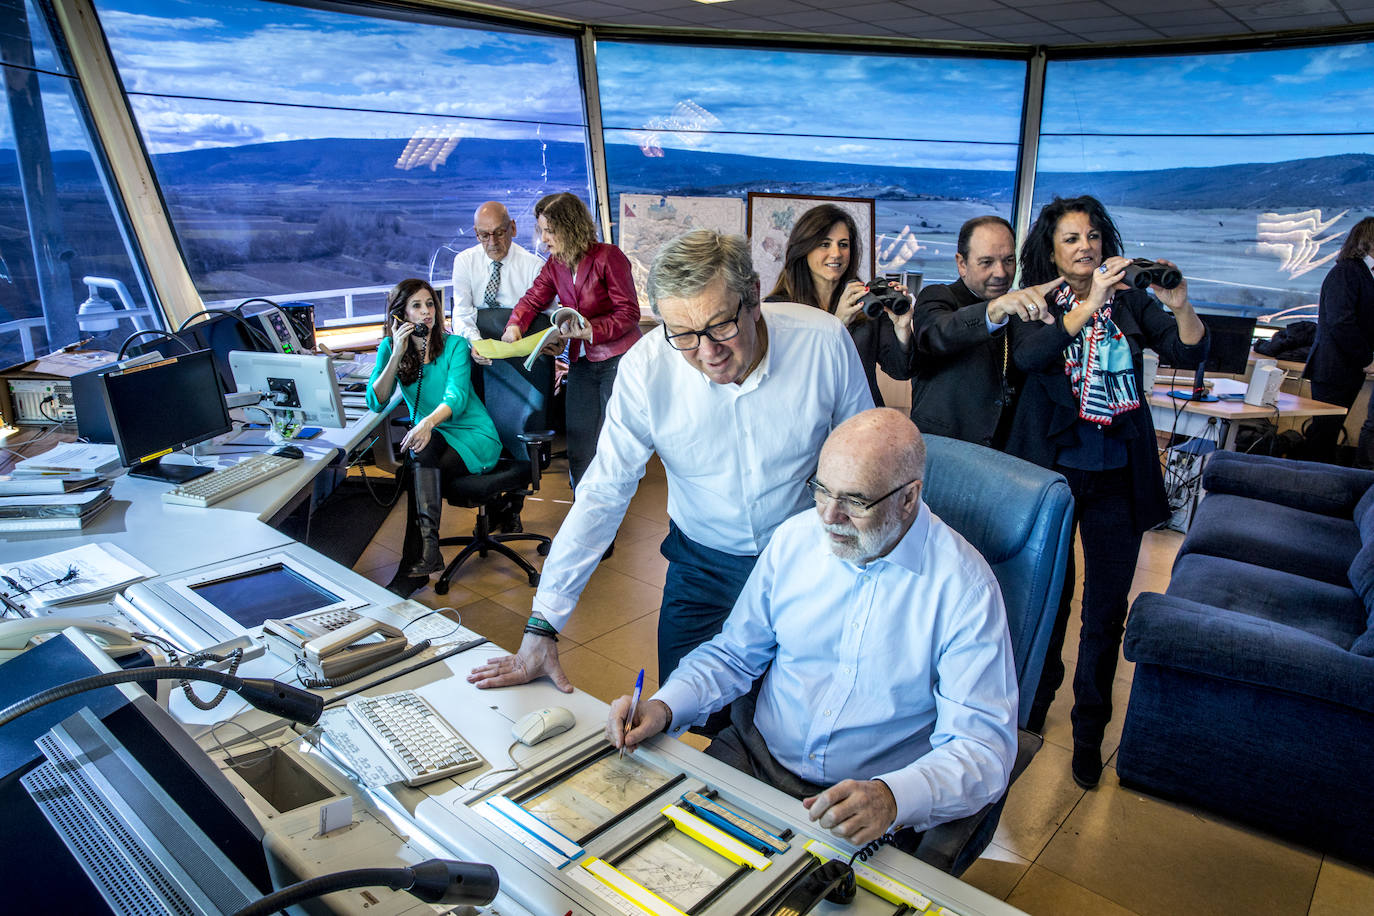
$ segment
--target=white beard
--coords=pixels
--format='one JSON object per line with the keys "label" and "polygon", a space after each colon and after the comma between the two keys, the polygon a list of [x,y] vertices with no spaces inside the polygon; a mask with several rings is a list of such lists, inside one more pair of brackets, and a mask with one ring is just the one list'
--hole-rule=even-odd
{"label": "white beard", "polygon": [[847,562],[859,564],[883,554],[895,541],[902,523],[899,513],[888,510],[883,513],[880,524],[861,532],[850,523],[822,525],[827,533],[848,537],[846,541],[827,540],[832,553],[838,558]]}

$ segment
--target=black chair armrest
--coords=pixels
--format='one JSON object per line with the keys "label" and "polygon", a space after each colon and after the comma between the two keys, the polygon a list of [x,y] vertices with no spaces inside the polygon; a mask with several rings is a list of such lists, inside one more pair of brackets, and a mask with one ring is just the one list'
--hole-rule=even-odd
{"label": "black chair armrest", "polygon": [[541,431],[528,431],[518,434],[518,438],[526,445],[531,477],[531,493],[536,492],[540,489],[540,480],[543,467],[542,458],[543,446],[551,442],[556,434],[551,429]]}
{"label": "black chair armrest", "polygon": [[[1005,791],[1001,798],[973,814],[935,826],[925,831],[915,852],[917,858],[958,878],[975,861],[991,841],[1007,796]],[[1043,744],[1043,738],[1038,734],[1019,728],[1017,753],[1009,779],[1008,790],[1025,769]]]}

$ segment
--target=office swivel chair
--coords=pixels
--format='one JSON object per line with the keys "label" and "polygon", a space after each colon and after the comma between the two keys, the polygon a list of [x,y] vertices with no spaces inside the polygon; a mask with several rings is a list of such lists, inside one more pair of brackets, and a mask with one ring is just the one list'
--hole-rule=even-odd
{"label": "office swivel chair", "polygon": [[[525,572],[531,587],[539,583],[539,573],[529,561],[507,544],[518,541],[535,541],[539,555],[547,555],[551,539],[544,535],[522,532],[493,534],[491,522],[492,510],[509,504],[510,500],[537,492],[548,443],[552,440],[552,433],[544,429],[546,405],[553,387],[553,360],[542,356],[529,372],[518,359],[498,360],[481,369],[483,399],[506,452],[491,471],[444,480],[441,493],[448,504],[478,510],[474,532],[469,536],[441,538],[440,547],[463,545],[462,551],[448,563],[433,587],[436,594],[445,595],[454,576],[473,553],[485,558],[492,551],[507,557]],[[490,312],[510,312],[503,309],[481,309],[478,314]]]}
{"label": "office swivel chair", "polygon": [[[1059,474],[983,446],[930,434],[925,437],[927,460],[923,498],[933,513],[961,535],[984,556],[997,579],[1003,595],[1019,690],[1018,750],[1010,781],[1017,779],[1044,741],[1025,727],[1044,664],[1072,544],[1073,501],[1067,483]],[[927,830],[914,855],[958,877],[991,842],[1006,795],[977,813]]]}

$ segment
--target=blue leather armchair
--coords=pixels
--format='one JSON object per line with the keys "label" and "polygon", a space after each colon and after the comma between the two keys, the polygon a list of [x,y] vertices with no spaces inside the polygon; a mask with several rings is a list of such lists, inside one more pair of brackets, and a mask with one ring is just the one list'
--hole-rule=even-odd
{"label": "blue leather armchair", "polygon": [[1204,497],[1176,561],[1166,594],[1141,594],[1132,607],[1124,640],[1125,656],[1136,664],[1116,767],[1123,784],[1204,807],[1364,864],[1374,863],[1374,798],[1370,775],[1374,757],[1374,496],[1374,473],[1267,457],[1216,453],[1203,473]]}
{"label": "blue leather armchair", "polygon": [[[1072,496],[1062,476],[1025,461],[979,445],[930,434],[925,437],[927,460],[923,498],[934,514],[957,531],[984,556],[1002,588],[1020,693],[1019,720],[1021,728],[1017,759],[1010,779],[1015,780],[1042,744],[1042,739],[1024,728],[1041,674],[1072,544]],[[916,856],[954,875],[962,874],[992,839],[1006,796],[976,814],[927,830]]]}

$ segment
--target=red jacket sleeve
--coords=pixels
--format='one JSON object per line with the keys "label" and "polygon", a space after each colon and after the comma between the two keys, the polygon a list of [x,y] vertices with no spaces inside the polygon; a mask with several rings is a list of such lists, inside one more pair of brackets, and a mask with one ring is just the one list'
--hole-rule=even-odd
{"label": "red jacket sleeve", "polygon": [[612,308],[611,312],[590,319],[592,330],[592,344],[604,344],[617,339],[638,328],[641,313],[629,260],[622,250],[615,246],[607,244],[601,247],[604,290],[604,296],[610,300]]}
{"label": "red jacket sleeve", "polygon": [[554,275],[555,263],[553,258],[549,258],[544,264],[530,288],[515,306],[511,317],[506,327],[515,326],[524,334],[535,317],[552,304],[557,293]]}

